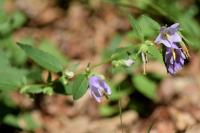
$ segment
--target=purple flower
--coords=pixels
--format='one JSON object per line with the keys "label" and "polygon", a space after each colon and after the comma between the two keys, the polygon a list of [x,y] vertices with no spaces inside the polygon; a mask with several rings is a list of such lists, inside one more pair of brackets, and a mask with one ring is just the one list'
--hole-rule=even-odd
{"label": "purple flower", "polygon": [[165,27],[161,27],[160,33],[157,37],[155,41],[155,43],[160,44],[162,44],[166,46],[166,47],[178,49],[178,46],[177,48],[176,43],[178,43],[182,41],[182,40],[179,34],[178,33],[179,27],[179,23],[176,23],[174,24],[169,27],[163,26]]}
{"label": "purple flower", "polygon": [[97,102],[100,102],[102,97],[104,96],[111,95],[111,89],[104,80],[97,76],[91,76],[89,79],[89,83],[90,95],[94,97]]}
{"label": "purple flower", "polygon": [[172,75],[176,73],[177,71],[181,70],[184,64],[184,59],[185,61],[186,57],[181,49],[174,49],[166,47],[164,55],[164,60],[166,68],[168,73]]}

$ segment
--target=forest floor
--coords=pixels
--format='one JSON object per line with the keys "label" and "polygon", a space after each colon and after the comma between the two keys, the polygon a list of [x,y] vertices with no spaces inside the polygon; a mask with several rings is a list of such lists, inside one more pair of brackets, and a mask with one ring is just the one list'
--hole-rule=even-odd
{"label": "forest floor", "polygon": [[[16,41],[26,36],[30,36],[39,41],[44,38],[47,38],[54,42],[63,54],[70,59],[81,61],[81,66],[86,66],[88,62],[92,60],[94,63],[99,62],[100,58],[99,56],[116,33],[123,33],[131,29],[127,17],[121,14],[117,7],[109,4],[105,4],[97,0],[88,7],[87,5],[77,1],[73,1],[66,4],[60,3],[55,0],[16,0],[15,2],[8,0],[5,5],[5,10],[9,12],[17,9],[22,11],[28,16],[28,22],[21,28],[15,31],[14,36]],[[173,77],[169,76],[162,81],[161,82],[158,89],[159,102],[155,104],[154,108],[148,116],[142,117],[135,110],[123,110],[122,116],[124,133],[146,133],[148,129],[152,126],[151,133],[173,133],[177,132],[196,133],[200,132],[200,124],[197,123],[200,121],[200,93],[199,89],[200,77],[200,64],[199,55],[191,53],[191,60],[187,65],[184,71],[178,76]],[[32,108],[31,113],[44,127],[36,130],[35,133],[121,133],[121,127],[119,115],[107,118],[108,117],[102,118],[98,112],[98,108],[99,104],[94,101],[87,95],[74,103],[71,97],[59,95],[47,96],[43,96],[41,101],[36,104],[30,98],[18,93],[14,93],[13,98],[20,107],[27,108]],[[148,68],[152,71],[157,71],[157,69],[152,70],[156,64],[151,63]],[[99,72],[105,73],[104,67],[98,69]],[[140,12],[133,9],[133,13],[137,14]],[[161,71],[165,71],[165,69],[161,67]]]}

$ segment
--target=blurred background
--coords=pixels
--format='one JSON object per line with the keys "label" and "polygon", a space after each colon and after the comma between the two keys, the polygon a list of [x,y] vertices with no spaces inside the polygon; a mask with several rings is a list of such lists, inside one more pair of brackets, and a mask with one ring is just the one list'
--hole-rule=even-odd
{"label": "blurred background", "polygon": [[[150,133],[200,133],[200,58],[199,54],[200,46],[199,42],[200,38],[200,0],[0,0],[0,132],[17,133],[121,133],[120,114],[118,103],[120,99],[122,111],[124,133],[146,133],[151,129]],[[73,101],[72,97],[63,94],[55,93],[51,96],[42,94],[22,94],[19,90],[23,83],[44,83],[48,73],[32,61],[27,56],[15,43],[20,42],[31,45],[49,53],[57,57],[62,64],[67,68],[79,64],[76,71],[78,71],[87,66],[87,62],[97,63],[110,57],[120,47],[132,46],[140,43],[128,20],[127,14],[132,14],[144,29],[144,33],[145,37],[153,41],[159,32],[152,29],[151,22],[145,20],[141,15],[146,14],[161,24],[162,26],[166,24],[170,25],[176,22],[180,23],[182,35],[186,36],[191,57],[182,70],[174,76],[168,75],[162,60],[153,59],[148,62],[146,66],[147,75],[142,75],[142,65],[137,63],[129,69],[113,68],[109,64],[96,68],[94,71],[105,75],[109,85],[111,86],[113,93],[109,100],[104,100],[99,104],[95,101],[87,94],[77,101]]]}

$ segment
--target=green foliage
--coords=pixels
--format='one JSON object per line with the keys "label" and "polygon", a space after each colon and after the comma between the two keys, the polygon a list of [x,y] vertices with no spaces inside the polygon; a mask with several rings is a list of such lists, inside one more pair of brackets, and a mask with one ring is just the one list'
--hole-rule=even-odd
{"label": "green foliage", "polygon": [[5,123],[9,125],[11,125],[15,127],[20,128],[27,130],[33,130],[41,126],[34,120],[34,118],[30,115],[32,114],[26,113],[25,114],[21,114],[17,116],[13,115],[10,115],[12,114],[6,116],[3,121]]}
{"label": "green foliage", "polygon": [[119,46],[122,40],[122,37],[120,35],[116,35],[111,41],[108,45],[108,46],[103,54],[105,59],[111,58],[109,57],[112,56]]}
{"label": "green foliage", "polygon": [[22,26],[26,21],[26,17],[22,12],[18,11],[17,11],[10,15],[6,14],[6,12],[2,11],[1,11],[0,16],[0,36],[4,36],[9,34],[16,29]]}
{"label": "green foliage", "polygon": [[2,90],[6,91],[16,89],[22,86],[26,79],[25,77],[26,73],[25,71],[14,68],[7,68],[5,69],[1,69],[0,71],[0,75],[3,75],[1,76],[0,77],[0,90]]}
{"label": "green foliage", "polygon": [[[13,108],[17,108],[17,106],[13,99],[12,100],[10,91],[2,91],[0,94],[0,103],[2,103],[6,106],[13,109]],[[2,110],[4,109],[0,108],[2,112],[4,111]],[[5,116],[1,116],[1,113],[0,112],[0,116],[3,117]],[[0,120],[1,122],[1,118]]]}
{"label": "green foliage", "polygon": [[18,44],[20,47],[21,48],[25,51],[28,56],[29,57],[33,60],[39,65],[45,68],[50,71],[54,72],[58,72],[62,71],[63,67],[61,63],[59,62],[57,58],[46,52],[40,50],[28,45],[23,45],[25,44],[18,43]]}
{"label": "green foliage", "polygon": [[16,29],[22,26],[26,21],[26,17],[22,12],[18,11],[17,11],[15,12],[14,12],[10,21],[11,21],[10,24],[11,22],[12,29]]}
{"label": "green foliage", "polygon": [[156,84],[152,81],[148,79],[148,78],[143,75],[138,75],[134,76],[132,80],[133,80],[133,84],[135,85],[136,89],[137,90],[145,96],[152,100],[156,100]]}
{"label": "green foliage", "polygon": [[112,116],[114,114],[118,113],[119,111],[118,107],[117,106],[113,107],[108,105],[103,105],[99,107],[99,111],[101,115],[101,116],[105,117]]}
{"label": "green foliage", "polygon": [[163,60],[162,55],[160,50],[153,45],[149,45],[148,48],[148,53],[150,56],[151,57],[156,60],[161,61]]}
{"label": "green foliage", "polygon": [[155,30],[159,31],[161,27],[160,28],[160,24],[147,15],[142,15],[142,17],[140,18],[142,18],[151,25],[151,27]]}
{"label": "green foliage", "polygon": [[76,100],[78,99],[85,94],[88,88],[88,79],[86,75],[82,74],[78,75],[77,76],[73,83],[73,90],[72,91],[73,99]]}
{"label": "green foliage", "polygon": [[21,88],[20,92],[26,94],[37,94],[44,93],[42,94],[52,95],[53,93],[53,88],[49,86],[43,88],[41,85],[28,85],[30,86],[25,86],[22,88]]}
{"label": "green foliage", "polygon": [[145,38],[150,38],[155,37],[157,33],[160,29],[160,25],[154,20],[148,16],[146,15],[141,15],[143,16],[139,17],[138,22],[141,26],[141,31],[142,31]]}
{"label": "green foliage", "polygon": [[138,37],[139,39],[140,37],[140,39],[143,43],[144,39],[144,35],[140,25],[134,17],[129,14],[128,18],[131,25],[133,29],[136,33]]}
{"label": "green foliage", "polygon": [[71,82],[67,83],[67,85],[65,87],[65,91],[67,95],[72,95],[73,93],[73,82]]}
{"label": "green foliage", "polygon": [[65,56],[61,53],[55,45],[55,44],[51,42],[48,40],[45,40],[41,41],[41,42],[39,46],[39,49],[49,53],[56,57],[59,62],[64,66],[68,65],[67,64],[67,60]]}
{"label": "green foliage", "polygon": [[[124,31],[120,32],[120,35],[117,33],[108,45],[108,47],[102,52],[103,64],[116,61],[117,62],[126,59],[131,59],[135,61],[134,65],[128,68],[124,67],[110,67],[111,69],[105,72],[108,76],[113,78],[110,82],[112,85],[112,95],[108,97],[110,102],[103,104],[99,108],[100,115],[106,117],[112,116],[119,113],[118,104],[118,100],[122,98],[127,98],[128,100],[123,109],[128,109],[127,106],[140,112],[145,112],[146,105],[151,104],[157,100],[156,89],[158,83],[165,77],[155,73],[147,73],[147,75],[138,74],[138,70],[142,68],[141,52],[145,52],[150,60],[163,61],[161,52],[153,42],[160,29],[160,24],[152,18],[156,18],[158,21],[163,22],[162,25],[166,23],[170,24],[176,22],[180,23],[181,30],[180,34],[183,35],[184,41],[196,50],[200,50],[199,40],[200,30],[200,26],[196,18],[199,13],[198,6],[194,5],[185,9],[177,1],[155,0],[151,1],[145,0],[104,0],[113,3],[119,7],[120,11],[126,11],[119,14],[126,16],[128,12],[128,19],[133,30],[124,34]],[[48,39],[37,41],[31,38],[26,37],[19,42],[16,46],[13,36],[14,31],[22,27],[27,22],[27,17],[21,11],[5,12],[3,6],[3,2],[6,0],[0,0],[0,85],[0,122],[24,130],[33,131],[40,126],[34,119],[29,111],[18,106],[16,104],[12,99],[11,92],[20,90],[20,92],[26,95],[37,96],[37,94],[51,95],[55,93],[65,95],[72,95],[74,100],[76,100],[82,97],[88,90],[88,78],[86,74],[83,74],[84,70],[79,73],[82,73],[70,78],[66,76],[65,70],[76,73],[76,69],[79,64],[73,63],[69,60],[59,51],[58,47]],[[138,93],[144,96],[148,104],[145,104],[140,101],[131,97]],[[145,15],[134,14],[131,10],[121,10],[121,7],[140,10],[140,13],[145,13]],[[44,79],[42,75],[44,73],[49,73],[48,79]],[[120,91],[116,90],[118,86],[122,87]],[[34,44],[38,44],[38,49],[34,47]],[[123,78],[119,81],[114,81],[118,78]],[[134,18],[130,13],[139,17]],[[34,63],[29,61],[28,58],[32,59]]]}

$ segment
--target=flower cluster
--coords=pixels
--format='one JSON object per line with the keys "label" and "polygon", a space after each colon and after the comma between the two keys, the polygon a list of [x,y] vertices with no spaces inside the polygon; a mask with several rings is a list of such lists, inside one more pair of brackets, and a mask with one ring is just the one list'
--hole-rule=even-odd
{"label": "flower cluster", "polygon": [[179,24],[177,23],[174,24],[168,27],[165,27],[165,26],[161,28],[160,33],[157,38],[156,37],[155,43],[159,44],[163,44],[163,53],[164,57],[163,57],[166,68],[168,73],[172,75],[176,73],[177,71],[181,70],[184,64],[185,60],[188,56],[186,53],[188,52],[183,50],[185,50],[182,46],[181,44],[184,44],[181,37],[178,32],[179,30]]}
{"label": "flower cluster", "polygon": [[[176,23],[168,27],[164,26],[165,27],[161,27],[160,32],[155,41],[156,44],[162,44],[163,52],[163,58],[167,71],[171,76],[183,68],[185,61],[189,56],[189,54],[180,34],[179,33],[179,25],[180,24]],[[91,76],[89,79],[89,87],[90,95],[95,98],[96,102],[100,102],[103,96],[107,97],[112,94],[111,93],[111,89],[103,79],[98,76]],[[117,60],[112,61],[113,66],[117,67],[122,66],[129,67],[135,63],[135,61],[130,58],[126,60],[125,59]],[[145,64],[146,64],[148,60],[147,58],[148,48],[146,45],[142,45],[140,49],[140,51],[142,59],[144,71],[145,74]]]}

